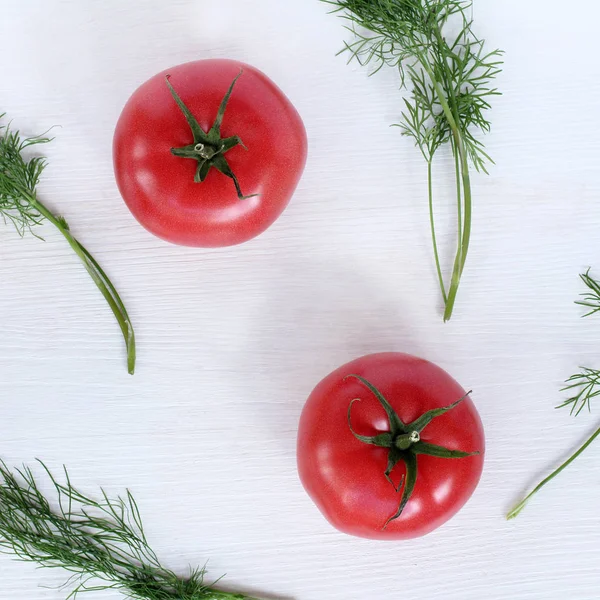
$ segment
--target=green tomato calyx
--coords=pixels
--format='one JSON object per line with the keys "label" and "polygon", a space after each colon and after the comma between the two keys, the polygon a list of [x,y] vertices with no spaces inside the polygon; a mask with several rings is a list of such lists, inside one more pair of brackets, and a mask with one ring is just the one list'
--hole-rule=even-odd
{"label": "green tomato calyx", "polygon": [[244,71],[240,71],[231,84],[221,103],[215,120],[210,130],[206,133],[181,99],[170,82],[170,75],[166,75],[166,83],[173,98],[185,117],[192,132],[193,138],[193,143],[182,147],[171,149],[171,153],[177,157],[197,160],[197,165],[194,180],[197,184],[203,182],[213,167],[223,174],[232,179],[236,189],[237,196],[241,200],[256,196],[256,194],[244,196],[237,178],[231,169],[225,157],[226,152],[239,145],[248,150],[241,140],[237,135],[226,138],[221,138],[221,127],[226,108],[236,83]]}
{"label": "green tomato calyx", "polygon": [[[412,494],[416,483],[418,470],[417,465],[417,458],[419,454],[427,455],[439,458],[463,458],[478,455],[480,451],[470,452],[450,449],[423,441],[420,435],[432,420],[454,409],[472,393],[469,392],[449,406],[433,409],[426,412],[411,423],[405,424],[400,418],[394,409],[376,387],[361,376],[352,374],[346,377],[356,379],[372,392],[384,409],[388,417],[389,431],[381,433],[375,436],[364,436],[359,434],[352,428],[351,415],[353,405],[359,398],[353,399],[348,407],[347,418],[350,430],[356,439],[363,443],[380,447],[388,450],[388,462],[384,475],[398,494],[402,489],[402,497],[398,508],[395,514],[388,518],[383,526],[384,530],[390,522],[400,517]],[[404,461],[406,472],[399,484],[395,484],[391,477],[392,471],[400,461]]]}
{"label": "green tomato calyx", "polygon": [[394,443],[395,447],[401,450],[407,450],[414,444],[420,442],[420,436],[419,432],[415,430],[408,433],[402,434],[397,435],[394,439]]}

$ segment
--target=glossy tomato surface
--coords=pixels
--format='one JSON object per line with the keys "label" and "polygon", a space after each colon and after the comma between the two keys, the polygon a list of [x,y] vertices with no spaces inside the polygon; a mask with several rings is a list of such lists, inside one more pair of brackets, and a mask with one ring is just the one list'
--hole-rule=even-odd
{"label": "glossy tomato surface", "polygon": [[[170,242],[192,246],[213,247],[233,245],[249,240],[267,229],[285,209],[298,183],[306,162],[307,144],[306,133],[299,114],[279,88],[261,72],[251,66],[236,61],[215,59],[191,62],[174,67],[154,76],[135,91],[124,108],[116,126],[113,147],[114,168],[119,190],[134,216],[149,231]],[[240,72],[225,111],[222,127],[222,137],[239,136],[247,149],[239,145],[226,152],[225,157],[238,180],[244,195],[256,195],[250,198],[239,199],[232,179],[212,168],[204,181],[196,183],[194,179],[198,161],[172,155],[171,149],[186,146],[194,141],[190,126],[165,83],[167,75],[174,89],[205,132],[210,130],[222,101],[233,81]]]}
{"label": "glossy tomato surface", "polygon": [[[345,378],[352,374],[362,376],[380,391],[404,423],[410,423],[429,410],[447,406],[465,395],[464,389],[444,371],[430,362],[401,353],[384,353],[366,356],[342,366],[319,383],[310,396],[303,410],[299,427],[297,450],[299,474],[304,487],[329,522],[342,532],[371,539],[406,539],[425,535],[440,526],[455,514],[471,496],[480,479],[484,458],[484,434],[481,421],[474,405],[468,398],[452,410],[433,420],[422,432],[421,440],[451,449],[481,454],[462,458],[418,457],[418,474],[414,491],[400,517],[392,521],[383,529],[386,522],[398,509],[401,492],[396,492],[384,475],[387,464],[387,449],[361,443],[351,432],[348,423],[348,410],[353,399],[361,399],[352,405],[352,426],[359,435],[372,436],[389,431],[389,422],[382,406],[368,389],[354,378]],[[405,465],[401,460],[390,475],[397,485],[405,473]]]}

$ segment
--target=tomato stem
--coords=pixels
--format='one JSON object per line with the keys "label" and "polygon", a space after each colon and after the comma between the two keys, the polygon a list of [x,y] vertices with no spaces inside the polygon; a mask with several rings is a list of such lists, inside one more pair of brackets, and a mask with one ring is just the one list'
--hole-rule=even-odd
{"label": "tomato stem", "polygon": [[[361,435],[354,431],[351,422],[351,413],[354,403],[361,400],[357,397],[350,402],[347,415],[348,425],[353,436],[360,442],[388,449],[388,461],[384,475],[397,493],[403,491],[398,511],[385,522],[383,529],[387,527],[390,522],[400,517],[411,496],[417,481],[418,467],[417,461],[418,455],[427,455],[439,458],[464,458],[479,454],[479,452],[466,452],[459,450],[454,450],[421,441],[421,433],[429,424],[432,420],[454,409],[469,396],[470,392],[448,406],[428,411],[409,424],[405,424],[382,394],[375,386],[359,375],[350,375],[345,379],[352,378],[356,379],[369,389],[378,400],[386,412],[388,417],[389,431],[381,433],[375,436],[367,436]],[[400,485],[396,486],[391,478],[392,471],[400,461],[404,462],[407,476],[402,478]]]}
{"label": "tomato stem", "polygon": [[412,432],[404,434],[397,435],[394,439],[394,444],[398,449],[403,450],[407,450],[415,443],[419,442],[421,438],[418,431],[412,431]]}
{"label": "tomato stem", "polygon": [[244,71],[240,71],[231,84],[221,103],[215,120],[210,130],[205,132],[191,112],[179,96],[169,81],[171,75],[166,75],[166,83],[172,96],[184,115],[192,132],[193,138],[193,143],[177,148],[172,148],[171,153],[177,157],[196,160],[198,164],[193,181],[199,184],[203,182],[213,167],[233,181],[238,198],[242,200],[256,196],[256,194],[247,196],[243,194],[237,178],[231,169],[225,157],[226,152],[239,145],[247,150],[240,137],[236,136],[221,139],[221,126],[226,108],[236,83]]}

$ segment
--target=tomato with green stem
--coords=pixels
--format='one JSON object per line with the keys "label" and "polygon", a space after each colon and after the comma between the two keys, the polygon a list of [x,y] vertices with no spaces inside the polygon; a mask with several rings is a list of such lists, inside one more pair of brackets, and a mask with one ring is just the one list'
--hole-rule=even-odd
{"label": "tomato with green stem", "polygon": [[306,133],[299,114],[280,89],[262,73],[253,67],[233,60],[214,59],[186,63],[157,74],[135,91],[123,110],[116,127],[113,146],[114,168],[119,189],[129,209],[144,227],[161,238],[176,244],[205,247],[219,247],[242,243],[262,233],[280,216],[292,197],[305,166],[307,151]]}
{"label": "tomato with green stem", "polygon": [[443,524],[463,506],[475,490],[482,472],[485,446],[481,420],[469,395],[444,371],[430,362],[401,353],[383,353],[366,356],[340,367],[317,385],[303,409],[298,432],[297,457],[300,478],[306,490],[330,523],[342,532],[371,539],[406,539],[425,535]]}

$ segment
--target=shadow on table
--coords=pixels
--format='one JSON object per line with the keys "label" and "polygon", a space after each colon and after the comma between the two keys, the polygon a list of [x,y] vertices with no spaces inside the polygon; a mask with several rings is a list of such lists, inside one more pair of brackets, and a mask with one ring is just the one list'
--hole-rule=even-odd
{"label": "shadow on table", "polygon": [[[255,380],[264,386],[263,395],[270,407],[261,418],[270,432],[295,431],[303,405],[315,385],[330,372],[345,363],[366,354],[388,351],[400,351],[422,356],[421,348],[408,324],[400,297],[394,294],[397,286],[385,286],[384,277],[364,271],[364,265],[350,263],[354,257],[326,256],[319,260],[314,256],[295,256],[291,265],[289,256],[275,255],[270,263],[267,277],[261,282],[262,268],[257,274],[257,285],[265,302],[257,306],[253,329],[248,338],[252,345],[244,348],[235,360],[243,363],[257,375]],[[295,436],[276,436],[285,443],[287,451],[295,452]],[[261,349],[260,356],[256,352],[256,347]]]}

